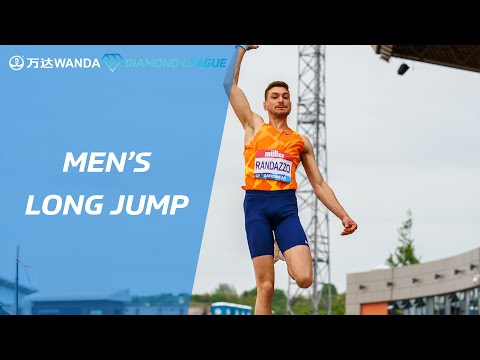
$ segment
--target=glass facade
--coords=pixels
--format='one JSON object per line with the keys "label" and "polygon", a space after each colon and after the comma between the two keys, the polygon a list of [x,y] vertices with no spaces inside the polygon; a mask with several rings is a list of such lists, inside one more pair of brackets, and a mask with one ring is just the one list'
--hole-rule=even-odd
{"label": "glass facade", "polygon": [[479,288],[475,288],[468,291],[468,310],[469,308],[468,314],[471,315],[479,315]]}
{"label": "glass facade", "polygon": [[445,315],[446,313],[446,308],[445,303],[446,297],[443,295],[436,295],[438,296],[434,296],[434,309],[433,314],[436,315]]}
{"label": "glass facade", "polygon": [[474,288],[463,291],[460,291],[452,293],[433,296],[431,297],[424,297],[412,299],[406,299],[393,301],[388,304],[388,314],[391,315],[479,315],[479,288]]}
{"label": "glass facade", "polygon": [[416,298],[414,302],[414,306],[415,310],[413,314],[416,315],[427,315],[427,298]]}
{"label": "glass facade", "polygon": [[450,303],[450,315],[463,315],[467,314],[466,303],[466,296],[465,292],[461,291],[462,292],[457,292],[449,295]]}

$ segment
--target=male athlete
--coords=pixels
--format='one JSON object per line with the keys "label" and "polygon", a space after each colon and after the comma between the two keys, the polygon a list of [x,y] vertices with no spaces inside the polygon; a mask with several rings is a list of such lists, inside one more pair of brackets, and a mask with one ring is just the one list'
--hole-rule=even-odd
{"label": "male athlete", "polygon": [[351,234],[357,229],[357,225],[349,216],[337,200],[333,191],[324,180],[316,162],[312,145],[308,138],[289,128],[287,124],[287,118],[291,110],[291,101],[288,85],[280,80],[269,84],[265,92],[264,110],[268,112],[269,122],[265,123],[261,116],[252,111],[244,92],[237,86],[242,61],[246,52],[259,47],[258,45],[239,45],[237,59],[232,59],[227,74],[233,74],[233,82],[225,84],[226,92],[230,91],[230,103],[245,131],[244,143],[245,171],[245,185],[241,187],[246,191],[244,203],[245,223],[248,245],[254,268],[257,290],[254,314],[271,314],[274,289],[274,243],[276,242],[286,262],[289,275],[294,279],[299,287],[308,288],[312,283],[313,275],[311,254],[306,235],[299,220],[297,202],[295,191],[297,187],[295,172],[301,161],[308,178],[318,199],[341,220],[344,227],[341,235]]}

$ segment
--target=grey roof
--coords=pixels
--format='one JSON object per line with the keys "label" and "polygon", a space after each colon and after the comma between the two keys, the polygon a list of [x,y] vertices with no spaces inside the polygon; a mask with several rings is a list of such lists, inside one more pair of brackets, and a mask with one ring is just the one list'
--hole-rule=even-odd
{"label": "grey roof", "polygon": [[403,58],[423,62],[477,72],[480,72],[480,45],[372,45],[372,47],[377,54],[380,54],[383,60],[389,61],[391,57]]}
{"label": "grey roof", "polygon": [[[0,287],[2,287],[10,289],[15,290],[15,282],[5,279],[0,277]],[[26,286],[19,284],[19,292],[23,294],[30,294],[34,292],[35,292],[35,290]]]}
{"label": "grey roof", "polygon": [[68,290],[46,291],[40,291],[25,297],[25,301],[38,302],[67,301],[110,301],[129,302],[132,300],[128,289],[121,290],[117,289],[113,290],[98,289],[96,290]]}

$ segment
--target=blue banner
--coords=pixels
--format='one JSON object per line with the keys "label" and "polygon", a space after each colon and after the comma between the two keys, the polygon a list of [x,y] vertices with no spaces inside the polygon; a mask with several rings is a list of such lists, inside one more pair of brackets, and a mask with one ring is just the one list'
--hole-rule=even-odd
{"label": "blue banner", "polygon": [[[0,214],[0,279],[9,284],[14,284],[18,266],[20,290],[3,295],[0,301],[8,312],[56,314],[109,314],[144,313],[135,300],[139,297],[163,295],[169,297],[168,305],[180,305],[179,313],[185,313],[193,284],[224,125],[228,102],[223,83],[234,46],[96,46],[0,46],[0,67],[2,94],[0,98],[0,159],[2,164]],[[122,304],[113,310],[101,305],[110,301]],[[87,308],[82,301],[98,302]]]}

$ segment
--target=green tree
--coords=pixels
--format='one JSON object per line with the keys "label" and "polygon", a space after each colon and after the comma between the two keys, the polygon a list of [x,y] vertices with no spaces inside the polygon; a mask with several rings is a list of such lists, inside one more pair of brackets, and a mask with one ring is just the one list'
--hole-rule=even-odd
{"label": "green tree", "polygon": [[205,294],[193,294],[191,297],[190,302],[191,300],[190,304],[207,304],[211,303],[211,295],[207,293]]}
{"label": "green tree", "polygon": [[299,295],[291,299],[291,310],[292,308],[294,314],[299,315],[310,315],[312,310],[312,307],[310,299],[304,296],[300,295]]}
{"label": "green tree", "polygon": [[413,244],[414,240],[411,236],[412,220],[412,213],[410,209],[407,212],[407,219],[402,223],[401,227],[397,229],[399,236],[399,241],[400,243],[393,254],[390,254],[386,261],[386,265],[392,268],[400,266],[403,266],[420,263],[420,258],[417,258]]}
{"label": "green tree", "polygon": [[[333,284],[324,284],[324,287],[322,291],[322,297],[318,305],[318,315],[326,315],[328,308],[328,292],[330,288],[332,305],[331,303],[331,315],[345,315],[345,293],[339,294],[335,285]],[[291,307],[294,313],[298,315],[308,315],[312,314],[312,304],[309,298],[305,296],[299,295],[291,300]]]}
{"label": "green tree", "polygon": [[332,297],[338,293],[335,285],[327,283],[323,285],[323,289],[322,291],[325,296],[328,294],[330,288],[330,292],[332,295]]}
{"label": "green tree", "polygon": [[[254,310],[257,293],[257,288],[245,291],[238,296],[232,285],[220,284],[212,294],[192,294],[190,304],[192,306],[209,306],[212,302],[222,301],[251,306]],[[330,286],[332,295],[332,315],[343,315],[345,312],[345,293],[339,294],[334,284],[326,284],[325,292]],[[272,310],[274,315],[286,315],[287,296],[283,290],[275,288],[272,303]],[[291,304],[295,314],[311,314],[311,303],[309,298],[302,296],[297,296],[292,300]],[[319,305],[319,314],[324,314],[326,307],[326,297],[324,297]]]}
{"label": "green tree", "polygon": [[345,302],[346,292],[332,296],[332,315],[344,315],[345,313]]}
{"label": "green tree", "polygon": [[233,286],[228,284],[220,284],[215,290],[212,294],[210,298],[211,302],[219,302],[221,301],[234,303],[238,303],[239,299],[239,298]]}
{"label": "green tree", "polygon": [[272,310],[274,315],[285,315],[286,313],[287,297],[283,290],[278,289],[274,289],[274,294],[272,302]]}
{"label": "green tree", "polygon": [[214,293],[218,294],[222,294],[236,296],[237,294],[235,289],[233,285],[222,283],[215,289]]}

